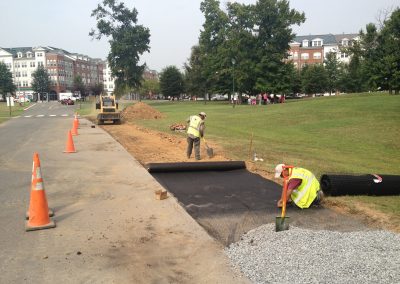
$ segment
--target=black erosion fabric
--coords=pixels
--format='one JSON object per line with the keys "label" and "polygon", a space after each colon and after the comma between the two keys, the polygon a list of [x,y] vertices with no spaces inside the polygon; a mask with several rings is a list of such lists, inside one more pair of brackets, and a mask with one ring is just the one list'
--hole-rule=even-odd
{"label": "black erosion fabric", "polygon": [[148,163],[147,168],[150,173],[162,172],[166,172],[201,171],[224,171],[240,169],[246,169],[245,161],[221,161],[219,162],[197,162],[175,163]]}
{"label": "black erosion fabric", "polygon": [[[282,186],[248,171],[244,168],[223,171],[221,167],[216,170],[207,171],[204,167],[198,171],[170,171],[168,168],[165,172],[157,171],[151,173],[161,185],[174,195],[192,217],[209,232],[212,236],[225,245],[238,241],[244,233],[263,224],[275,222],[275,217],[280,215],[280,210],[276,204],[282,193]],[[302,210],[290,205],[287,210],[287,215],[291,217],[291,224],[311,228],[318,228],[333,229],[338,227],[338,216],[329,210],[319,207]],[[228,170],[230,165],[226,163]],[[171,166],[176,169],[176,165]],[[188,166],[193,168],[193,164]]]}
{"label": "black erosion fabric", "polygon": [[377,196],[392,195],[400,195],[400,176],[390,175],[374,175],[370,174],[354,176],[349,175],[326,174],[321,176],[321,180],[320,182],[323,192],[331,196],[354,195],[373,195]]}

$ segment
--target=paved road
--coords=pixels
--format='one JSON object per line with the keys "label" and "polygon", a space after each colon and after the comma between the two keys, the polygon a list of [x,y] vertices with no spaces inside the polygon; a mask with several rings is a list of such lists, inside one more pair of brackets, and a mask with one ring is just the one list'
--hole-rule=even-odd
{"label": "paved road", "polygon": [[[0,283],[248,283],[232,272],[220,247],[186,212],[173,197],[163,201],[154,200],[154,190],[162,188],[125,149],[100,128],[91,128],[91,122],[82,119],[79,134],[74,140],[77,154],[64,154],[67,131],[72,127],[74,106],[63,106],[55,102],[34,105],[21,116],[0,124]],[[50,207],[54,209],[57,228],[31,232],[24,231],[24,215],[29,203],[32,156],[34,151],[39,152],[47,199]]]}

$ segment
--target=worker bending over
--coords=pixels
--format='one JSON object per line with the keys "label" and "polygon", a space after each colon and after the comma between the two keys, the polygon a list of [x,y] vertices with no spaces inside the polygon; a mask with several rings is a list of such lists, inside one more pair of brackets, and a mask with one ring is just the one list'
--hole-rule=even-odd
{"label": "worker bending over", "polygon": [[[275,178],[280,178],[288,177],[287,194],[287,202],[292,202],[300,208],[308,208],[312,205],[319,205],[323,197],[323,193],[320,187],[319,181],[315,177],[313,173],[308,170],[303,168],[297,167],[292,168],[289,173],[289,168],[284,168],[285,164],[278,164],[275,168]],[[282,207],[282,199],[280,199],[277,204],[278,207]]]}
{"label": "worker bending over", "polygon": [[205,124],[206,114],[205,112],[201,112],[197,115],[193,115],[189,117],[187,121],[189,124],[187,134],[188,134],[187,141],[188,145],[187,146],[187,158],[190,158],[192,153],[193,145],[194,147],[196,160],[200,160],[200,138],[204,136]]}

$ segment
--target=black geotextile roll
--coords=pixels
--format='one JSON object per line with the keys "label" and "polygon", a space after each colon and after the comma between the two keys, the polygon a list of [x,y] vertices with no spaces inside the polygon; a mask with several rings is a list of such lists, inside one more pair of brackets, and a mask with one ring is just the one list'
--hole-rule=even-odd
{"label": "black geotextile roll", "polygon": [[225,171],[241,169],[246,169],[245,161],[220,161],[218,162],[192,162],[170,163],[151,163],[147,164],[147,169],[150,173],[163,172],[174,172],[197,171]]}
{"label": "black geotextile roll", "polygon": [[325,194],[333,196],[352,195],[373,195],[377,196],[390,195],[400,195],[400,176],[392,175],[378,175],[368,174],[355,176],[349,175],[323,174],[320,181],[321,188]]}

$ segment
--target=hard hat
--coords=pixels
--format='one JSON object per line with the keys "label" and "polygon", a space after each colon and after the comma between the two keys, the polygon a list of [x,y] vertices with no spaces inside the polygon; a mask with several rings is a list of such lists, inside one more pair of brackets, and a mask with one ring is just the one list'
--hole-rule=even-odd
{"label": "hard hat", "polygon": [[284,168],[285,164],[278,164],[275,168],[275,178],[279,178],[281,175],[283,171],[283,166]]}
{"label": "hard hat", "polygon": [[200,112],[199,115],[206,117],[206,113],[204,112]]}

